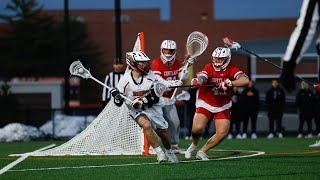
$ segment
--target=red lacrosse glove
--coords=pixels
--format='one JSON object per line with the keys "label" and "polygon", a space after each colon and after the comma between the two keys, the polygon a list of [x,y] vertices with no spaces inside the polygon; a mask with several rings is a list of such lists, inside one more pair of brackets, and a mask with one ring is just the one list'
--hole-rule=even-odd
{"label": "red lacrosse glove", "polygon": [[201,85],[201,83],[200,83],[198,78],[193,78],[191,81],[191,85],[193,85],[193,87],[191,88],[198,89],[199,89]]}
{"label": "red lacrosse glove", "polygon": [[219,83],[217,89],[221,91],[225,91],[230,88],[232,88],[232,83],[229,79],[225,79],[225,80]]}
{"label": "red lacrosse glove", "polygon": [[317,90],[316,91],[320,93],[320,84],[318,84],[313,87]]}

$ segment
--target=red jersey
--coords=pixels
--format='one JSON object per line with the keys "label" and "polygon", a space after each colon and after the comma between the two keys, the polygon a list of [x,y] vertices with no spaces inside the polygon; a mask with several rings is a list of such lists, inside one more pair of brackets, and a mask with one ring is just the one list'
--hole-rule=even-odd
{"label": "red jersey", "polygon": [[[214,87],[211,87],[201,86],[197,93],[196,107],[202,107],[208,110],[213,113],[222,111],[223,110],[231,108],[231,98],[233,94],[233,90],[232,88],[228,89],[225,91],[218,90]],[[215,71],[215,70],[212,63],[208,63],[202,71],[198,73],[208,78],[205,84],[217,86],[218,84],[226,79],[230,79],[231,81],[236,80],[239,76],[240,75],[245,73],[241,71],[236,67],[231,64],[229,64],[225,70],[226,71]]]}
{"label": "red jersey", "polygon": [[[150,67],[154,74],[161,76],[164,80],[168,81],[175,80],[179,80],[179,74],[181,66],[180,62],[176,58],[172,66],[166,66],[163,62],[160,57],[152,61],[151,67]],[[170,91],[163,94],[163,97],[171,98],[172,95],[174,91]]]}

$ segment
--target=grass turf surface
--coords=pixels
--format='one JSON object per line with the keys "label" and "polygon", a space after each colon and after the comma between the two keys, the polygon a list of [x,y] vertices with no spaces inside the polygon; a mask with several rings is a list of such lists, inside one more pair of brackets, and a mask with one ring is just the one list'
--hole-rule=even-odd
{"label": "grass turf surface", "polygon": [[[210,151],[209,155],[212,160],[199,162],[194,159],[186,160],[183,155],[177,155],[182,163],[176,164],[156,164],[156,155],[148,156],[79,156],[57,157],[30,157],[15,166],[10,170],[0,175],[0,179],[291,179],[320,179],[320,148],[310,148],[307,146],[315,142],[316,138],[306,139],[289,138],[277,139],[270,139],[260,138],[253,140],[249,139],[243,140],[226,140],[216,147],[217,150],[223,149],[225,151]],[[60,144],[63,142],[48,142],[26,142],[0,143],[0,169],[19,158],[7,156],[10,154],[30,152],[51,144]],[[254,153],[243,150],[260,151],[266,152],[264,155],[244,158],[230,159],[220,159],[225,158],[248,155]],[[183,148],[187,148],[191,140],[181,140],[180,145]],[[201,144],[205,143],[204,139]]]}

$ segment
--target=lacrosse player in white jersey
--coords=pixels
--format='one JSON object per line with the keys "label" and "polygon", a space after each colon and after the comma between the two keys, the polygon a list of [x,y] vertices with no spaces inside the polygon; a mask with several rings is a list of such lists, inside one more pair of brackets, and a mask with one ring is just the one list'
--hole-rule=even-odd
{"label": "lacrosse player in white jersey", "polygon": [[[156,93],[153,87],[159,81],[154,73],[150,69],[150,60],[145,53],[139,51],[135,52],[130,52],[126,53],[126,59],[129,69],[120,80],[117,87],[111,90],[111,93],[114,98],[115,105],[121,106],[124,101],[120,94],[122,94],[129,98],[133,102],[125,101],[125,102],[130,111],[132,118],[144,129],[147,138],[151,146],[153,147],[157,154],[157,159],[159,163],[167,161],[167,160],[172,163],[179,163],[178,159],[172,150],[169,136],[167,132],[168,124],[163,116],[162,105],[159,101],[159,94]],[[161,148],[157,138],[157,134],[159,136],[165,149],[165,153]]]}

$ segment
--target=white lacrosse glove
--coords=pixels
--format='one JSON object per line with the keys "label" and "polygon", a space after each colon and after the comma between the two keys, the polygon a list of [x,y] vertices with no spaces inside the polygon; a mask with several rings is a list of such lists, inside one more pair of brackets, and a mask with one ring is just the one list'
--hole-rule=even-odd
{"label": "white lacrosse glove", "polygon": [[225,80],[219,83],[217,89],[221,91],[226,91],[228,89],[233,87],[231,80],[227,79],[225,79]]}
{"label": "white lacrosse glove", "polygon": [[169,82],[172,84],[168,87],[176,86],[180,86],[184,83],[182,81],[178,80],[173,80]]}
{"label": "white lacrosse glove", "polygon": [[179,76],[179,77],[181,80],[185,80],[189,77],[190,73],[188,68],[184,71],[183,72],[183,67],[182,67],[178,70],[180,71]]}
{"label": "white lacrosse glove", "polygon": [[189,65],[193,65],[196,60],[196,58],[190,58],[192,57],[188,58],[187,63],[188,61]]}

